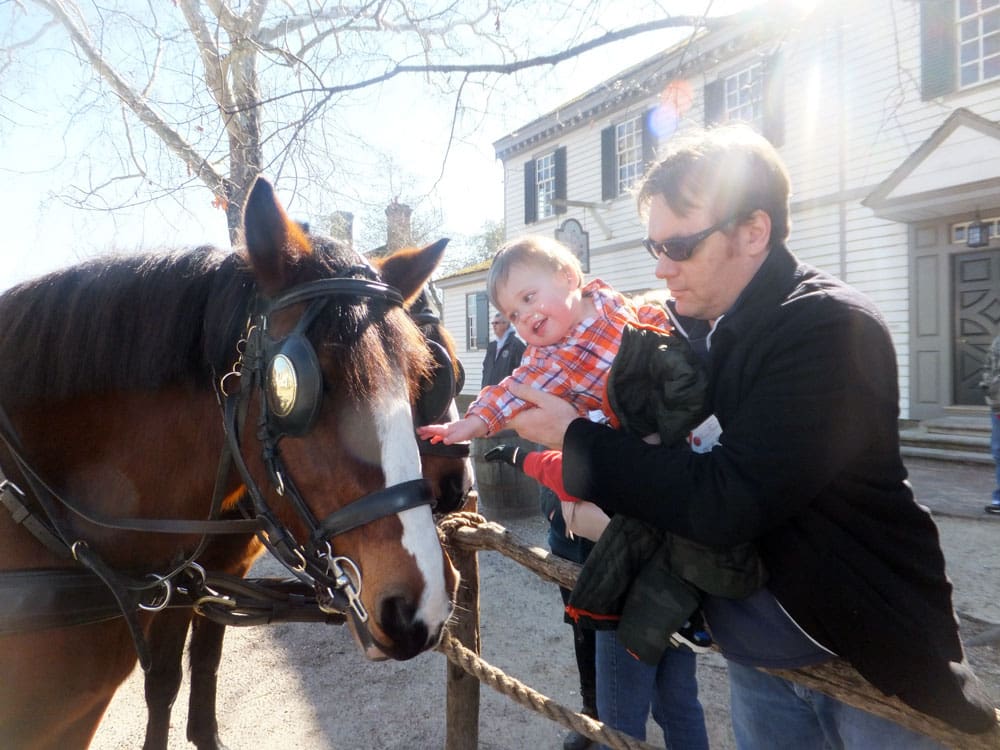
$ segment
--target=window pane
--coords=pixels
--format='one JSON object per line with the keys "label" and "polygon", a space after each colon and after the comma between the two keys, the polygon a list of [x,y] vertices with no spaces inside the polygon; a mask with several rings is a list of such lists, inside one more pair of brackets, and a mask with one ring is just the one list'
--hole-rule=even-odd
{"label": "window pane", "polygon": [[979,36],[979,19],[974,19],[961,23],[961,40],[964,41],[975,39]]}
{"label": "window pane", "polygon": [[1000,34],[994,34],[983,39],[983,56],[987,57],[1000,52]]}
{"label": "window pane", "polygon": [[983,15],[982,19],[983,25],[983,34],[986,35],[1000,30],[1000,10],[996,10]]}
{"label": "window pane", "polygon": [[970,85],[978,82],[979,78],[978,68],[978,64],[972,64],[974,65],[963,66],[961,67],[960,78],[960,85],[965,86]]}
{"label": "window pane", "polygon": [[1000,76],[1000,54],[984,61],[983,66],[983,76],[984,80],[992,79]]}
{"label": "window pane", "polygon": [[979,51],[979,45],[978,40],[970,43],[965,43],[961,45],[960,58],[960,63],[965,64],[972,63],[978,60],[980,56]]}
{"label": "window pane", "polygon": [[959,18],[963,18],[967,16],[975,14],[978,10],[978,5],[977,0],[961,0],[959,7]]}
{"label": "window pane", "polygon": [[1000,0],[982,0],[981,7],[984,9],[1000,6]]}

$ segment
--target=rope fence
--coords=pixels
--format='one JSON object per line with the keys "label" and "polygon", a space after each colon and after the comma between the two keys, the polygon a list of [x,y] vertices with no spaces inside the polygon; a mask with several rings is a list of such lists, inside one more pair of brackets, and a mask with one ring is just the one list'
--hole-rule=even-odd
{"label": "rope fence", "polygon": [[[439,524],[439,531],[462,577],[455,615],[437,649],[449,659],[446,750],[467,750],[478,746],[479,682],[484,683],[520,704],[615,750],[654,750],[655,746],[636,740],[584,715],[566,708],[480,659],[478,550],[493,550],[527,568],[543,579],[572,589],[581,566],[557,557],[536,546],[529,546],[504,527],[474,512],[448,514]],[[866,681],[845,661],[836,660],[814,667],[792,670],[767,670],[784,678],[831,696],[847,704],[881,717],[928,736],[954,750],[1000,750],[1000,708],[997,712],[998,724],[989,732],[976,735],[965,734],[936,719],[915,711],[894,697],[884,695]]]}

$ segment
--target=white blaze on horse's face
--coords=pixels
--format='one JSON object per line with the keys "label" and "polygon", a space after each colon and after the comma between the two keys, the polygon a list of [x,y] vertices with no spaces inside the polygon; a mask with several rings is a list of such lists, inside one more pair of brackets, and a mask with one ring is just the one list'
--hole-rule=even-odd
{"label": "white blaze on horse's face", "polygon": [[[423,577],[425,585],[415,616],[425,623],[430,633],[437,634],[452,614],[452,603],[447,591],[443,556],[431,509],[427,504],[397,513],[403,527],[402,545],[412,554]],[[412,413],[405,384],[400,376],[390,387],[381,389],[372,406],[381,452],[381,461],[387,487],[421,477],[421,465],[419,451],[413,429]],[[381,658],[379,654],[366,654],[371,658]]]}

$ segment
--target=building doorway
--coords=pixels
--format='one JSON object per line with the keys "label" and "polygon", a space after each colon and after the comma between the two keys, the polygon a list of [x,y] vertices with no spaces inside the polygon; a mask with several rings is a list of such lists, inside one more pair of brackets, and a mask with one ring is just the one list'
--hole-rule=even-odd
{"label": "building doorway", "polygon": [[1000,332],[1000,249],[994,249],[957,254],[953,256],[953,307],[954,313],[953,404],[982,406],[984,397],[978,386],[981,371],[993,338]]}

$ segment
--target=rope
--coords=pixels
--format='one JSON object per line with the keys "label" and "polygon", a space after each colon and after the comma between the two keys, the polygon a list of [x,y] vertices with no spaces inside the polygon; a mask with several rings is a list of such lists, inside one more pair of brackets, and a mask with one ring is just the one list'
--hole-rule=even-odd
{"label": "rope", "polygon": [[521,705],[605,745],[613,750],[662,750],[654,746],[621,733],[590,717],[568,709],[493,666],[464,646],[447,630],[437,648],[453,663],[503,695],[508,696]]}
{"label": "rope", "polygon": [[[902,703],[898,698],[886,696],[869,684],[847,663],[836,660],[827,664],[796,670],[770,670],[782,677],[832,696],[838,700],[926,735],[949,747],[965,750],[995,750],[1000,747],[1000,708],[996,708],[997,724],[989,732],[976,735],[965,734],[938,720],[915,711]],[[538,547],[529,547],[508,530],[476,513],[459,511],[439,520],[438,527],[442,542],[467,550],[492,549],[527,567],[544,579],[555,582],[567,588],[573,588],[581,566],[559,558]],[[638,742],[584,715],[569,711],[484,662],[446,631],[439,649],[456,665],[518,702],[613,748],[652,748],[647,744],[620,744],[622,738],[627,742]],[[979,636],[972,645],[990,644],[1000,639],[1000,628],[995,628]]]}

